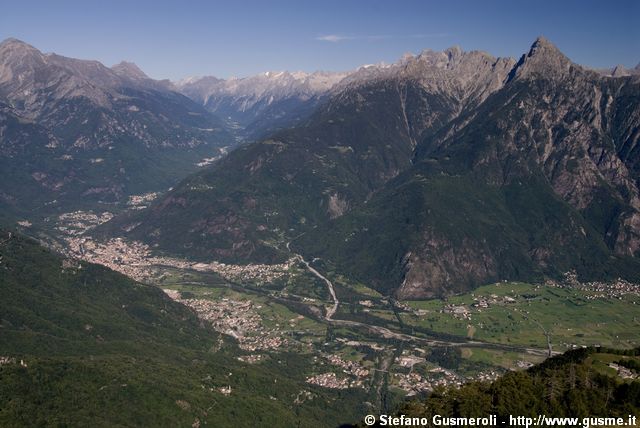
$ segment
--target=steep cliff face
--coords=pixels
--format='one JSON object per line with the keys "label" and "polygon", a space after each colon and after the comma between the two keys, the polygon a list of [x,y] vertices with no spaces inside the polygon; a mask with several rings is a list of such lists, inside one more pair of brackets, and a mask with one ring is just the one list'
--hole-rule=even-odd
{"label": "steep cliff face", "polygon": [[268,72],[244,78],[219,79],[212,76],[185,79],[175,84],[178,90],[214,113],[241,126],[240,134],[253,140],[280,129],[296,126],[306,119],[332,96],[342,93],[345,89],[372,84],[389,79],[410,80],[423,87],[428,94],[442,94],[451,99],[458,109],[472,102],[478,103],[502,86],[515,61],[510,58],[495,58],[484,52],[465,52],[457,46],[442,52],[427,50],[416,56],[409,55],[393,65],[368,65],[349,72]]}
{"label": "steep cliff face", "polygon": [[638,254],[640,231],[638,227],[639,204],[638,179],[638,128],[640,124],[640,102],[630,94],[640,94],[640,80],[636,78],[601,78],[595,74],[571,63],[567,58],[545,39],[539,39],[513,70],[511,80],[500,93],[469,115],[473,117],[467,124],[454,123],[455,139],[444,135],[425,142],[422,152],[422,157],[437,156],[445,152],[457,153],[459,160],[474,170],[483,170],[487,180],[498,185],[506,185],[529,175],[541,173],[552,188],[555,194],[574,208],[602,234],[609,247],[617,254],[633,256]]}
{"label": "steep cliff face", "polygon": [[182,252],[198,258],[222,257],[226,260],[272,260],[282,252],[273,248],[275,241],[282,244],[283,234],[294,236],[319,225],[341,217],[364,203],[389,181],[411,167],[417,144],[427,135],[432,135],[500,87],[508,77],[508,65],[516,61],[494,59],[486,54],[453,49],[444,53],[427,52],[389,67],[363,70],[340,84],[334,95],[300,126],[274,134],[269,139],[238,150],[209,170],[188,180],[147,211],[117,220],[109,227],[127,231],[129,236],[154,243],[167,251]]}
{"label": "steep cliff face", "polygon": [[[608,278],[622,273],[638,278],[638,194],[637,151],[639,102],[632,94],[640,93],[637,78],[604,78],[573,64],[548,41],[540,38],[512,70],[507,83],[475,108],[465,112],[435,134],[425,138],[417,147],[415,165],[404,175],[392,182],[350,218],[333,224],[329,237],[321,240],[312,234],[300,245],[339,263],[347,271],[401,297],[424,297],[458,291],[483,283],[505,279],[541,280],[544,276],[558,276],[565,270],[575,269],[585,278]],[[412,202],[402,205],[401,199],[413,194]],[[355,257],[356,263],[341,262]],[[403,210],[389,208],[403,205]]]}
{"label": "steep cliff face", "polygon": [[495,58],[480,52],[466,53],[454,48],[438,53],[428,51],[390,66],[362,68],[337,84],[329,101],[302,125],[236,151],[217,165],[184,183],[150,209],[111,223],[111,231],[126,230],[129,236],[151,242],[166,251],[187,254],[194,257],[232,259],[236,261],[269,260],[284,256],[284,243],[293,238],[292,247],[311,257],[320,257],[344,273],[401,298],[441,295],[504,279],[539,280],[575,269],[584,280],[621,276],[639,280],[638,213],[638,98],[640,91],[636,77],[608,78],[574,64],[546,40],[540,37],[519,61]]}
{"label": "steep cliff face", "polygon": [[[148,210],[119,219],[110,226],[114,231],[128,229],[129,236],[158,244],[163,249],[201,258],[221,257],[226,260],[271,260],[279,252],[273,248],[273,242],[282,241],[283,233],[293,233],[339,217],[364,201],[387,181],[410,167],[415,141],[418,137],[416,123],[428,116],[431,122],[445,123],[453,113],[448,100],[426,96],[421,88],[409,82],[386,81],[378,84],[350,89],[319,110],[303,126],[272,135],[269,139],[238,149],[209,169],[185,181]],[[403,103],[414,106],[405,115]]]}

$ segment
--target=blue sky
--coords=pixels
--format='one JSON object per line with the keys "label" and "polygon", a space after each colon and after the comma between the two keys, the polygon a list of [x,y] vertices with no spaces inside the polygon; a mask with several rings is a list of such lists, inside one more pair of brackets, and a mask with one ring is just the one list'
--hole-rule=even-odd
{"label": "blue sky", "polygon": [[135,1],[65,1],[3,0],[0,9],[0,38],[17,37],[44,51],[74,57],[99,60],[109,66],[124,59],[135,62],[151,77],[177,79],[190,75],[245,76],[269,70],[348,70],[363,64],[395,61],[405,52],[417,53],[427,48],[438,50],[457,44],[465,50],[485,50],[494,55],[520,57],[538,35],[545,35],[576,63],[597,67],[607,67],[620,63],[633,68],[640,60],[640,1],[541,0],[535,1],[334,1]]}

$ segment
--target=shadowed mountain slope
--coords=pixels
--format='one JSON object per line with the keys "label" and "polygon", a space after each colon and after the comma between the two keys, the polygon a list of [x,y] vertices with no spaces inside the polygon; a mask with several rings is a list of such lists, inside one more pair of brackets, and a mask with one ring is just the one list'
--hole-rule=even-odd
{"label": "shadowed mountain slope", "polygon": [[384,292],[407,298],[447,294],[501,279],[539,280],[575,269],[583,279],[600,279],[620,276],[639,280],[640,210],[638,195],[639,82],[636,77],[608,78],[574,64],[547,40],[540,37],[520,60],[497,59],[479,51],[466,53],[457,48],[406,58],[393,66],[361,71],[362,77],[348,76],[330,100],[304,124],[238,150],[213,167],[186,180],[149,209],[111,222],[107,229],[149,242],[164,251],[202,259],[218,258],[227,261],[274,261],[286,257],[285,243],[295,237],[291,247],[313,258],[317,257]]}
{"label": "shadowed mountain slope", "polygon": [[151,80],[133,64],[122,63],[110,69],[95,61],[79,60],[41,52],[26,43],[13,39],[8,39],[0,44],[0,167],[1,173],[0,210],[29,218],[41,216],[48,212],[65,211],[125,201],[129,195],[165,189],[197,168],[195,164],[203,158],[218,155],[221,147],[233,144],[233,140],[221,121],[186,97],[170,90],[169,83]]}

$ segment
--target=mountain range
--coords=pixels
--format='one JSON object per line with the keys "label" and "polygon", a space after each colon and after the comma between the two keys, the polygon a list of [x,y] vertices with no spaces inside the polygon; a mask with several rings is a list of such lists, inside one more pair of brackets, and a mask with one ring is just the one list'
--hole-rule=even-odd
{"label": "mountain range", "polygon": [[629,69],[624,66],[625,65],[620,64],[608,69],[598,69],[597,71],[602,74],[606,76],[615,77],[621,77],[633,75],[640,75],[640,63],[633,68]]}
{"label": "mountain range", "polygon": [[175,84],[177,90],[201,104],[209,111],[235,124],[245,138],[254,139],[280,128],[291,126],[308,116],[322,101],[333,87],[350,73],[332,72],[317,72],[313,73],[297,72],[285,72],[266,72],[262,74],[243,78],[220,79],[212,76],[185,79]]}
{"label": "mountain range", "polygon": [[[638,347],[632,326],[640,276],[640,68],[593,70],[574,63],[542,36],[519,58],[502,58],[458,47],[403,56],[397,63],[364,66],[348,72],[270,72],[246,78],[192,78],[177,82],[152,80],[131,61],[112,66],[45,53],[15,38],[0,42],[0,386],[0,425],[204,426],[334,426],[380,413],[390,414],[405,393],[430,395],[405,404],[401,414],[418,417],[451,416],[528,415],[636,415],[640,402],[638,349],[581,348],[599,343]],[[576,349],[524,371],[516,370],[571,347]],[[125,271],[129,278],[91,260]],[[144,199],[146,208],[126,203]]]}
{"label": "mountain range", "polygon": [[[405,56],[395,64],[366,66],[347,73],[270,73],[241,79],[196,78],[176,83],[152,80],[133,63],[124,62],[108,68],[97,62],[46,54],[23,42],[11,38],[0,44],[0,143],[3,178],[0,190],[0,214],[36,220],[52,213],[101,207],[117,212],[129,196],[174,187],[148,209],[124,214],[96,231],[103,236],[122,235],[146,242],[163,252],[203,260],[216,259],[235,263],[278,262],[288,258],[292,249],[387,294],[408,298],[445,295],[502,279],[538,281],[574,270],[585,280],[640,276],[639,121],[640,77],[632,73],[594,71],[574,64],[548,40],[540,37],[520,59],[498,58],[482,51],[464,52],[460,47]],[[242,146],[207,168],[198,167],[249,135],[263,137]]]}
{"label": "mountain range", "polygon": [[109,68],[96,61],[79,60],[52,54],[44,54],[28,44],[15,39],[7,39],[0,44],[0,167],[3,173],[0,188],[0,210],[17,216],[36,217],[42,214],[125,201],[129,195],[166,189],[195,169],[198,161],[221,154],[219,149],[236,143],[223,122],[190,99],[172,90],[170,83],[151,80],[132,63],[122,63]]}
{"label": "mountain range", "polygon": [[607,77],[573,63],[549,41],[540,37],[519,60],[453,48],[440,52],[426,51],[389,66],[362,69],[339,82],[312,115],[296,126],[237,149],[209,168],[191,176],[149,208],[114,220],[104,230],[147,242],[164,251],[196,258],[244,262],[273,262],[287,258],[287,245],[383,292],[403,298],[420,298],[462,291],[486,283],[505,279],[539,281],[575,269],[583,280],[619,277],[640,280],[640,228],[639,169],[640,80],[637,76]]}

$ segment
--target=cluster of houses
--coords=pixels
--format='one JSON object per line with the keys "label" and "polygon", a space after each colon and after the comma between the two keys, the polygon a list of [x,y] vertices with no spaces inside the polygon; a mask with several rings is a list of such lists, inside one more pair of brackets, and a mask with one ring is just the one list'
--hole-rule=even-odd
{"label": "cluster of houses", "polygon": [[339,378],[334,372],[329,372],[308,377],[306,380],[307,383],[315,385],[326,388],[335,389],[346,389],[352,387],[352,382],[347,378]]}
{"label": "cluster of houses", "polygon": [[[174,293],[168,294],[174,299],[191,308],[197,313],[198,317],[210,323],[216,331],[234,337],[239,343],[241,349],[251,352],[262,350],[276,350],[286,345],[288,341],[279,329],[270,329],[266,328],[257,310],[260,306],[249,300],[241,301],[225,298],[214,301],[212,300],[192,298],[183,300]],[[254,359],[248,357],[248,361]],[[255,357],[256,361],[260,357]]]}
{"label": "cluster of houses", "polygon": [[570,271],[565,273],[562,283],[551,280],[546,280],[545,285],[553,287],[576,289],[591,292],[586,298],[590,300],[597,299],[621,299],[626,295],[640,296],[640,284],[633,283],[623,279],[619,278],[613,281],[607,282],[594,281],[586,282],[580,282],[575,271]]}
{"label": "cluster of houses", "polygon": [[360,364],[354,361],[347,361],[343,359],[339,356],[334,354],[326,354],[324,356],[327,361],[333,365],[337,366],[342,368],[344,373],[354,376],[359,379],[368,377],[370,373],[368,369],[364,367]]}

